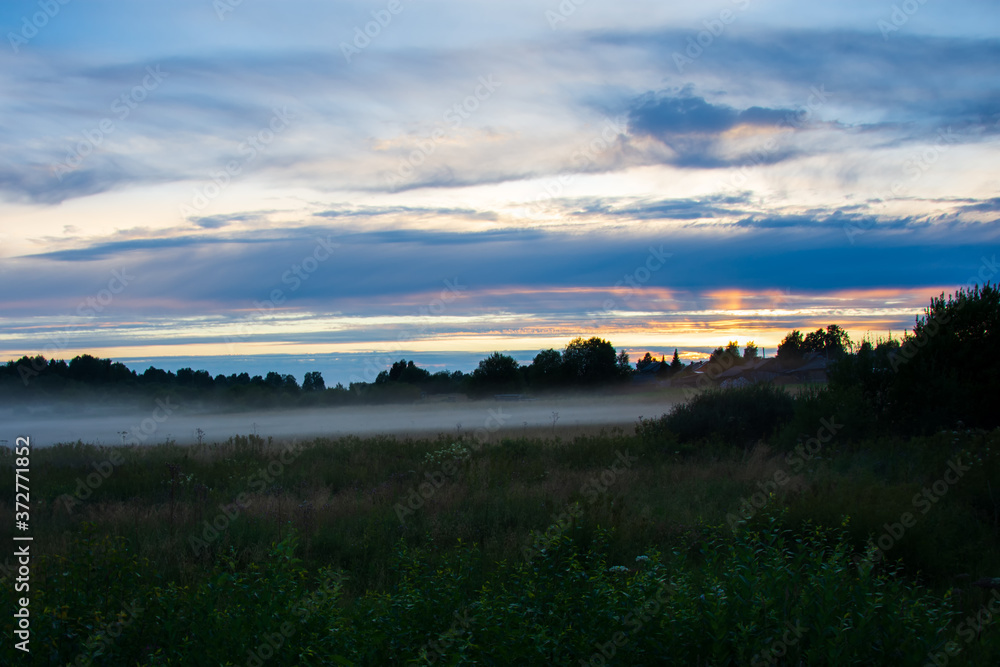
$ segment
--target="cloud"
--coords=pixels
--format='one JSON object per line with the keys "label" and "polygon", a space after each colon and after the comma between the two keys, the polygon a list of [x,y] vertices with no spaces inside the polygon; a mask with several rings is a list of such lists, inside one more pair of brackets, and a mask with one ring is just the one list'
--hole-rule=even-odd
{"label": "cloud", "polygon": [[[659,156],[660,161],[679,166],[703,168],[713,168],[736,165],[746,162],[752,153],[725,135],[741,128],[774,130],[795,130],[801,123],[799,113],[790,109],[776,109],[754,106],[740,110],[726,105],[709,103],[702,97],[691,95],[682,96],[648,93],[637,100],[628,111],[629,129],[633,135],[652,138],[669,148],[671,152]],[[772,164],[791,158],[796,152],[787,147],[766,152],[757,156],[757,164]]]}
{"label": "cloud", "polygon": [[961,207],[959,212],[983,213],[981,212],[991,213],[1000,212],[1000,197],[998,197]]}
{"label": "cloud", "polygon": [[499,217],[494,211],[480,211],[469,208],[451,208],[443,207],[439,208],[404,206],[359,206],[351,208],[341,208],[326,210],[312,214],[317,217],[333,219],[344,218],[375,218],[387,216],[405,216],[409,218],[434,217],[448,216],[466,219],[489,220],[495,220]]}
{"label": "cloud", "polygon": [[662,96],[649,93],[638,101],[629,111],[629,128],[633,133],[643,134],[666,140],[675,135],[696,134],[720,134],[740,125],[779,127],[789,123],[796,112],[786,109],[771,109],[753,107],[740,111],[724,105],[713,105],[701,97],[692,96],[682,97]]}
{"label": "cloud", "polygon": [[[648,279],[648,288],[703,290],[741,286],[752,288],[846,289],[875,285],[937,285],[964,281],[984,249],[997,246],[1000,229],[952,222],[941,228],[904,219],[867,219],[860,214],[832,212],[824,218],[788,216],[750,217],[730,226],[649,231],[609,230],[585,235],[545,230],[496,230],[480,233],[410,230],[357,231],[346,226],[266,230],[257,235],[154,238],[102,243],[15,260],[19,268],[9,278],[2,310],[30,308],[34,298],[59,296],[74,303],[108,280],[109,271],[125,269],[137,277],[116,303],[135,308],[154,303],[179,311],[216,313],[249,307],[280,289],[287,299],[280,309],[317,309],[364,313],[393,311],[394,306],[442,288],[444,280],[456,280],[474,290],[496,291],[496,300],[478,305],[483,308],[504,308],[503,291],[541,288],[610,289],[638,271],[652,255],[671,254]],[[844,228],[852,221],[866,230],[855,245],[850,243]],[[900,230],[908,232],[904,243],[899,241]],[[562,299],[575,308],[572,296]]]}
{"label": "cloud", "polygon": [[567,209],[575,216],[611,216],[621,219],[656,220],[693,220],[723,216],[729,217],[743,213],[742,206],[749,202],[748,195],[717,195],[701,198],[666,199],[650,201],[634,201],[615,198],[596,198],[571,200],[564,202]]}

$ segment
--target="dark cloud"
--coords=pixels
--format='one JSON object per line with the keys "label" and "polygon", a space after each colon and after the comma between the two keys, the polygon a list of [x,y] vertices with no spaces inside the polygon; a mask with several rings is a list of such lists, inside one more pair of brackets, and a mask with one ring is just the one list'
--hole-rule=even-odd
{"label": "dark cloud", "polygon": [[966,206],[960,208],[960,212],[987,213],[1000,212],[1000,197],[994,198]]}
{"label": "dark cloud", "polygon": [[713,105],[701,97],[677,97],[661,96],[650,93],[639,100],[629,111],[629,128],[632,132],[652,136],[667,141],[675,135],[696,134],[719,134],[739,125],[775,126],[790,125],[796,114],[792,109],[768,109],[756,106],[740,111],[724,105]]}
{"label": "dark cloud", "polygon": [[192,222],[201,228],[210,229],[218,229],[229,225],[235,222],[249,222],[259,220],[261,216],[254,214],[239,214],[235,215],[222,215],[208,216],[193,218]]}
{"label": "dark cloud", "polygon": [[690,220],[737,215],[742,212],[740,207],[749,201],[748,195],[734,196],[726,196],[719,195],[698,199],[683,198],[648,202],[623,202],[614,198],[595,198],[587,200],[573,200],[565,203],[567,209],[576,216],[590,215],[615,216],[624,219],[657,220]]}
{"label": "dark cloud", "polygon": [[[1000,78],[1000,39],[943,37],[896,33],[891,40],[857,30],[781,30],[756,30],[751,33],[733,33],[715,41],[687,71],[678,71],[671,54],[683,52],[689,32],[672,30],[591,34],[589,46],[604,45],[644,49],[658,56],[671,80],[691,81],[704,76],[725,80],[727,92],[751,95],[760,90],[795,100],[792,106],[799,112],[810,109],[827,117],[833,113],[831,107],[876,111],[886,122],[909,126],[916,139],[949,124],[971,133],[976,128],[988,133],[1000,132],[1000,93],[996,83]],[[735,121],[734,114],[688,101],[685,105],[662,105],[659,110],[666,127],[658,127],[654,118],[646,131],[660,131],[674,127],[723,127]],[[781,119],[767,112],[761,118],[755,110],[747,118],[781,123]],[[689,119],[691,113],[702,115],[701,119]]]}
{"label": "dark cloud", "polygon": [[752,162],[756,164],[775,164],[794,156],[796,152],[788,146],[753,154],[725,155],[722,134],[738,126],[799,128],[802,124],[800,115],[792,109],[773,109],[756,106],[741,110],[724,105],[708,103],[704,98],[691,95],[681,96],[648,93],[634,102],[628,112],[630,132],[635,135],[652,137],[671,149],[672,153],[655,156],[654,160],[678,166],[697,168],[715,168],[740,165]]}
{"label": "dark cloud", "polygon": [[108,156],[92,157],[85,165],[74,170],[58,169],[59,163],[55,161],[47,164],[34,163],[10,164],[12,160],[8,156],[8,165],[0,164],[0,192],[6,192],[12,200],[54,205],[70,199],[101,193],[131,184],[160,180],[147,169],[130,160]]}
{"label": "dark cloud", "polygon": [[[149,309],[151,303],[190,314],[231,312],[265,300],[280,289],[283,310],[339,311],[361,315],[398,311],[422,294],[441,292],[445,280],[457,281],[472,291],[496,290],[496,295],[462,307],[475,311],[505,309],[505,290],[568,288],[612,289],[658,254],[671,254],[649,277],[646,286],[699,291],[723,288],[770,289],[776,286],[816,290],[961,284],[976,272],[982,254],[1000,246],[1000,227],[956,223],[922,225],[907,219],[876,219],[837,211],[822,219],[799,217],[746,218],[729,233],[723,228],[680,228],[664,235],[621,230],[581,235],[568,232],[503,230],[474,234],[406,230],[361,232],[335,227],[268,231],[270,237],[155,239],[114,243],[14,260],[17,268],[5,276],[5,296],[4,312],[43,308],[52,313],[54,294],[71,306],[108,282],[112,270],[126,270],[135,278],[115,302],[115,312]],[[585,308],[593,296],[561,296],[558,303],[545,302],[543,312]],[[860,232],[851,244],[851,224]],[[906,229],[906,241],[900,241],[899,230]]]}

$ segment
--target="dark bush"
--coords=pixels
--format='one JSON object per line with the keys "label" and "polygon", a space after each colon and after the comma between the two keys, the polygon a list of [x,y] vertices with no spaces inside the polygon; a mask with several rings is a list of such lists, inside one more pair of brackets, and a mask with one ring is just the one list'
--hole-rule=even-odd
{"label": "dark bush", "polygon": [[700,394],[687,403],[675,405],[670,412],[657,419],[642,420],[637,427],[637,434],[646,438],[668,437],[672,433],[681,444],[713,440],[722,440],[728,444],[745,445],[769,436],[792,418],[794,411],[794,399],[782,389],[769,384],[756,384],[745,387],[726,389],[713,389]]}

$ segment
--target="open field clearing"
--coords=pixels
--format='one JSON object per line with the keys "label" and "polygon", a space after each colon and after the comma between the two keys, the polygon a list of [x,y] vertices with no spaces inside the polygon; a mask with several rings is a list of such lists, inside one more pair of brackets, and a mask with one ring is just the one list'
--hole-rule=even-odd
{"label": "open field clearing", "polygon": [[[417,440],[383,436],[288,441],[250,435],[196,445],[114,446],[61,445],[32,453],[34,664],[141,664],[558,664],[855,664],[920,665],[939,653],[955,665],[994,664],[1000,653],[1000,635],[989,621],[1000,613],[1000,594],[979,584],[1000,572],[1000,536],[994,482],[1000,475],[1000,432],[969,430],[930,437],[859,442],[820,432],[818,448],[784,451],[760,442],[748,450],[713,438],[692,446],[648,423],[642,430],[614,428],[595,435],[475,439],[474,433]],[[0,589],[11,595],[17,563],[6,559]],[[6,450],[0,472],[12,478],[13,457]],[[5,495],[0,512],[14,511]]]}

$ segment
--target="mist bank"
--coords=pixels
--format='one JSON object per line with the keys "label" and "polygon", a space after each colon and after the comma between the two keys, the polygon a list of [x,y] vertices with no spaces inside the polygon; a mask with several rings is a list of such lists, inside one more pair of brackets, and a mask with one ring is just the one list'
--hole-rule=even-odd
{"label": "mist bank", "polygon": [[658,416],[683,399],[678,391],[637,393],[541,396],[527,400],[466,400],[462,397],[443,397],[407,403],[231,412],[218,406],[184,405],[162,398],[150,404],[37,404],[27,408],[0,408],[0,440],[29,436],[34,447],[77,442],[104,445],[216,442],[222,442],[235,435],[254,435],[284,439],[356,435],[435,436],[440,433],[492,438],[549,432],[557,435],[584,428],[619,426],[630,430],[641,417]]}

